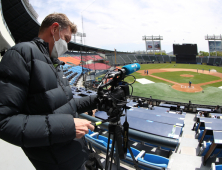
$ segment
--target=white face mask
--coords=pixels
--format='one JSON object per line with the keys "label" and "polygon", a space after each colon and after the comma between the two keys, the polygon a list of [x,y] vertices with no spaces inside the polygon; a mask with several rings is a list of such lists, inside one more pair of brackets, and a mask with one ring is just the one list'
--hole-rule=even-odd
{"label": "white face mask", "polygon": [[60,29],[59,31],[59,35],[60,39],[57,41],[56,42],[53,34],[54,44],[54,46],[51,53],[51,57],[56,58],[60,57],[61,55],[65,53],[68,49],[67,46],[67,42],[65,40],[61,39],[60,34]]}

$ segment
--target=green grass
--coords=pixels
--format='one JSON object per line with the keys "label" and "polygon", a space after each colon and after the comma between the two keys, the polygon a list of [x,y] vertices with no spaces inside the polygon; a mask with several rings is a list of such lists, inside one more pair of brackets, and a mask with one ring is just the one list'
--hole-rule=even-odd
{"label": "green grass", "polygon": [[[135,76],[136,79],[145,78],[150,80],[151,81],[158,83],[164,83],[170,85],[171,85],[173,84],[159,79],[148,76],[143,76],[139,73],[136,72],[131,75]],[[135,79],[131,76],[129,76],[123,80],[127,81],[126,82],[132,83],[134,80]],[[140,84],[139,82],[135,82],[135,83],[139,83]]]}
{"label": "green grass", "polygon": [[216,83],[215,83],[207,85],[201,86],[202,88],[209,87],[218,87],[222,86],[222,82],[218,82]]}
{"label": "green grass", "polygon": [[140,70],[154,69],[169,68],[179,68],[194,69],[198,69],[199,72],[201,72],[203,68],[205,70],[213,69],[218,70],[216,71],[222,73],[222,67],[212,66],[208,65],[204,65],[190,64],[173,64],[165,63],[163,64],[140,64],[141,68]]}
{"label": "green grass", "polygon": [[221,89],[214,87],[207,87],[203,88],[204,93],[200,92],[194,93],[189,93],[178,91],[174,89],[170,86],[164,83],[160,83],[146,84],[145,85],[137,83],[133,85],[133,95],[135,96],[148,97],[152,96],[152,98],[157,99],[170,101],[183,102],[188,104],[189,100],[194,104],[214,105],[221,105],[222,103],[221,95],[222,93],[222,89]]}
{"label": "green grass", "polygon": [[[178,83],[188,83],[190,81],[194,84],[204,83],[207,82],[217,80],[221,79],[220,78],[215,76],[209,75],[204,74],[200,73],[185,71],[180,71],[176,72],[167,72],[157,73],[153,73],[152,75],[167,79]],[[192,75],[195,77],[187,77],[179,76],[183,74],[184,74]]]}
{"label": "green grass", "polygon": [[[132,73],[137,79],[141,78],[145,78],[155,82],[156,83],[150,84],[146,84],[144,85],[137,82],[133,85],[134,89],[133,95],[135,96],[148,97],[152,96],[152,98],[170,101],[183,102],[188,103],[190,99],[193,104],[215,105],[222,105],[222,90],[217,87],[222,86],[222,82],[202,86],[204,93],[200,92],[196,93],[188,93],[175,90],[170,86],[173,84],[148,76],[143,76],[138,73]],[[175,68],[198,69],[200,73],[190,72],[184,72],[181,74],[190,74],[195,75],[193,79],[182,77],[179,76],[182,72],[171,72],[174,74],[165,74],[163,78],[182,83],[188,83],[190,79],[193,84],[197,84],[203,82],[207,82],[220,79],[220,78],[214,76],[202,74],[202,69],[207,70],[214,69],[218,72],[222,73],[222,67],[210,66],[206,65],[184,64],[142,64],[140,70],[168,68]],[[128,77],[124,80],[128,82],[133,82],[133,77]],[[157,77],[164,73],[154,73],[157,74],[161,74]],[[175,73],[177,73],[174,78]]]}

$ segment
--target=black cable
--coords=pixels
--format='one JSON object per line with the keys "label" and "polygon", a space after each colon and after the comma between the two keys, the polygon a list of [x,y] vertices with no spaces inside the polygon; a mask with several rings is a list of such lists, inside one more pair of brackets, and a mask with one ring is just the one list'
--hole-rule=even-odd
{"label": "black cable", "polygon": [[131,75],[127,75],[126,77],[130,76],[134,77],[134,82],[128,85],[131,85],[135,83],[136,81],[136,80],[135,76]]}

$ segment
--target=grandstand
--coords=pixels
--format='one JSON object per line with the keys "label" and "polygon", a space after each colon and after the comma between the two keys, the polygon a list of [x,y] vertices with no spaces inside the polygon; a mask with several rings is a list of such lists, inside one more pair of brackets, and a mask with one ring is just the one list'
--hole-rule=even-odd
{"label": "grandstand", "polygon": [[[165,55],[154,55],[144,54],[140,55],[136,54],[117,54],[116,59],[116,64],[119,65],[123,65],[130,64],[136,62],[141,63],[139,64],[156,63],[176,63],[176,57]],[[222,65],[222,57],[211,56],[209,57],[196,57],[196,63],[198,64],[217,65],[217,66]],[[113,65],[115,64],[115,56],[113,55],[107,55],[107,58],[109,62]]]}
{"label": "grandstand", "polygon": [[[222,155],[220,148],[211,153],[209,151],[213,144],[213,132],[206,132],[205,130],[210,130],[211,127],[207,129],[199,115],[194,115],[200,110],[205,110],[210,109],[206,112],[211,112],[214,106],[204,105],[197,105],[190,103],[185,103],[174,101],[170,101],[157,99],[153,99],[134,95],[134,99],[129,102],[127,106],[131,108],[128,112],[130,125],[129,136],[130,138],[129,143],[133,153],[139,164],[140,168],[181,170],[186,169],[210,169],[212,163],[222,163],[215,160]],[[152,63],[165,63],[176,62],[176,58],[168,55],[162,55],[132,54],[117,52],[116,61],[115,60],[114,51],[107,50],[83,45],[71,41],[68,45],[69,51],[58,58],[66,63],[62,68],[65,76],[68,80],[71,86],[73,98],[80,98],[84,96],[92,95],[96,94],[95,89],[88,90],[82,87],[83,76],[96,70],[95,75],[101,76],[114,65],[123,65],[136,62],[143,64]],[[36,37],[38,32],[39,26],[37,19],[38,15],[27,0],[0,0],[1,17],[0,22],[0,51],[2,56],[4,52],[15,44],[20,42],[29,41]],[[15,169],[20,170],[26,169],[31,170],[35,168],[24,155],[20,148],[14,146],[0,140],[0,148],[2,152],[0,159],[1,169],[13,170]],[[108,123],[104,123],[94,132],[89,131],[86,137],[88,143],[91,143],[95,150],[103,152],[113,143],[108,144],[107,134]],[[221,57],[197,57],[196,60],[198,64],[221,65]],[[96,122],[107,116],[106,113],[97,112],[94,117],[84,114],[80,117]],[[121,160],[121,165],[127,169],[132,168],[132,158],[128,149],[126,159]],[[133,106],[138,105],[139,98],[143,100],[143,105],[139,108]],[[174,109],[179,103],[181,107],[179,111]],[[199,147],[199,142],[203,136],[204,142]],[[99,55],[99,53],[105,53],[106,57],[104,58]],[[206,162],[207,154],[212,157]],[[195,122],[195,131],[191,130]],[[209,115],[208,122],[212,121]],[[142,118],[148,116],[147,120]],[[204,138],[204,134],[209,135]],[[107,57],[108,62],[104,61]],[[202,164],[207,162],[205,166]],[[83,53],[83,48],[86,52]]]}

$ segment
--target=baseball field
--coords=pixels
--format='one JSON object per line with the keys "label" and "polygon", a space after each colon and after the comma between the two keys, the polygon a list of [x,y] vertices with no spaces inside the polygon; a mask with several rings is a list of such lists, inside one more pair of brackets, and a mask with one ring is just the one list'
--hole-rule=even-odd
{"label": "baseball field", "polygon": [[[142,64],[140,70],[132,74],[138,79],[133,85],[133,95],[135,96],[148,97],[152,96],[152,98],[165,100],[169,101],[184,102],[188,104],[189,100],[194,104],[217,105],[222,105],[222,89],[218,87],[222,86],[222,67],[212,66],[207,65],[185,64],[171,64],[167,63],[165,64]],[[133,77],[128,77],[124,80],[130,83],[133,82]],[[152,83],[145,84],[141,83],[141,80],[148,80],[152,82]],[[148,70],[148,74],[144,72],[144,70]],[[191,85],[188,83],[191,82]]]}

